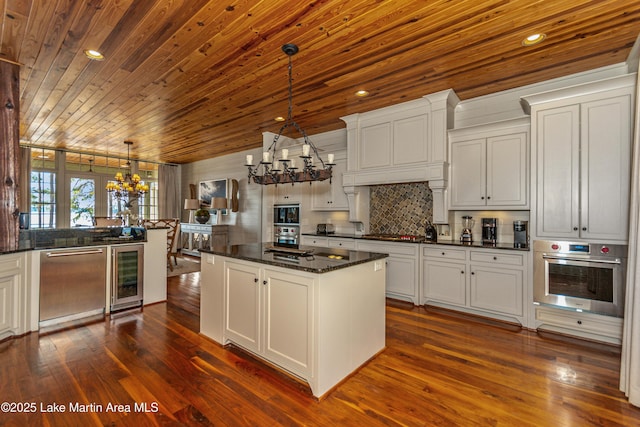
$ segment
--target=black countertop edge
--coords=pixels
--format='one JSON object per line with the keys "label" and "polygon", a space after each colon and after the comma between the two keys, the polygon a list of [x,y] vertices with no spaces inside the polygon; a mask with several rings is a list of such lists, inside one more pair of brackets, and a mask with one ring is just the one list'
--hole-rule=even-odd
{"label": "black countertop edge", "polygon": [[0,255],[7,255],[16,253],[40,250],[67,249],[75,249],[85,247],[105,246],[125,244],[147,243],[147,239],[120,239],[116,240],[115,240],[76,243],[71,245],[67,244],[59,246],[51,245],[47,245],[32,247],[21,247],[15,250],[5,251],[0,251]]}
{"label": "black countertop edge", "polygon": [[[253,244],[231,245],[225,247],[221,246],[200,250],[201,252],[268,265],[318,274],[326,273],[377,260],[386,258],[388,254],[363,251],[356,251],[333,248],[325,248],[306,246],[301,246],[300,249],[307,249],[311,254],[307,256],[296,256],[292,254],[270,252],[266,249],[272,243],[255,243]],[[341,256],[346,259],[331,259],[327,255]],[[287,257],[291,257],[290,261]]]}
{"label": "black countertop edge", "polygon": [[351,234],[341,234],[337,233],[329,234],[307,233],[301,233],[305,236],[354,239],[388,243],[426,244],[424,245],[444,245],[464,247],[475,248],[509,250],[523,251],[527,252],[530,251],[530,245],[523,247],[517,247],[512,243],[498,243],[494,245],[488,244],[484,244],[480,242],[463,243],[455,240],[446,240],[434,242],[422,241],[400,240],[394,240],[376,239],[369,237],[358,236]]}

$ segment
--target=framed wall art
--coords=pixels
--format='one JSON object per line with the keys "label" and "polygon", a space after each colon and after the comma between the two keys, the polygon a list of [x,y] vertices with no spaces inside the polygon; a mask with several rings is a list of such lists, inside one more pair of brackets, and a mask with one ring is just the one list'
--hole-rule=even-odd
{"label": "framed wall art", "polygon": [[[219,197],[227,199],[228,190],[227,187],[228,186],[227,179],[220,179],[216,180],[208,180],[199,182],[199,191],[198,196],[201,203],[206,209],[212,209],[212,201],[214,197]],[[220,211],[222,215],[227,215],[227,210],[225,209]]]}

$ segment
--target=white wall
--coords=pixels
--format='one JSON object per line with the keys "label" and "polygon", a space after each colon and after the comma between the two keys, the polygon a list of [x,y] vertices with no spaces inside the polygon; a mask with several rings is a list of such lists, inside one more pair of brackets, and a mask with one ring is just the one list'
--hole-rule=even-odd
{"label": "white wall", "polygon": [[[190,198],[189,183],[197,186],[200,181],[207,180],[227,179],[229,184],[228,192],[230,196],[231,186],[231,179],[236,179],[239,184],[238,198],[239,202],[239,211],[234,213],[229,209],[227,215],[221,215],[219,223],[229,225],[229,244],[236,244],[251,243],[261,241],[261,231],[262,193],[263,187],[254,183],[248,185],[247,169],[244,165],[247,154],[251,154],[256,158],[260,158],[262,149],[250,150],[182,165],[182,176],[181,199]],[[182,221],[187,222],[189,217],[189,211],[182,210]]]}

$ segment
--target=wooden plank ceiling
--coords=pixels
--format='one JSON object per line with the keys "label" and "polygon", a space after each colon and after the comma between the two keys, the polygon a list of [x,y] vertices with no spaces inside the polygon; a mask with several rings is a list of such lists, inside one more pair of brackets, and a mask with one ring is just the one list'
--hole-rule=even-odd
{"label": "wooden plank ceiling", "polygon": [[[293,57],[293,117],[309,135],[345,127],[339,116],[380,108],[453,87],[461,100],[625,61],[640,30],[640,8],[635,0],[586,1],[534,0],[381,0],[240,0],[224,2],[212,0],[1,0],[0,58],[21,64],[21,141],[38,146],[126,156],[125,140],[134,141],[130,157],[156,161],[186,163],[261,146],[263,131],[277,132],[280,126],[273,118],[287,115],[287,57],[280,49],[284,43],[296,43],[301,51]],[[547,40],[535,47],[521,47],[521,39],[535,32],[546,32]],[[82,52],[86,49],[97,49],[106,55],[105,61],[89,61]],[[365,99],[353,96],[361,88],[371,92]]]}

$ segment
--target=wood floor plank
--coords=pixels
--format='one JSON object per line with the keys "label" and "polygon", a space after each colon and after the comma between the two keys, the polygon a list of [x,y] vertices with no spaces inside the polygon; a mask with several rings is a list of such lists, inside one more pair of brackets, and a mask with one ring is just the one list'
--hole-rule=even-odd
{"label": "wood floor plank", "polygon": [[[198,334],[200,272],[168,278],[168,302],[117,313],[99,322],[77,323],[67,327],[34,333],[0,343],[0,401],[35,403],[39,409],[33,413],[0,412],[0,426],[56,426],[79,425],[142,426],[435,426],[640,426],[640,409],[630,406],[618,388],[620,348],[525,330],[515,326],[438,309],[415,306],[395,300],[386,301],[387,348],[320,401],[315,400],[307,386],[235,348],[221,346]],[[89,413],[41,413],[39,405],[55,402],[69,405],[75,402],[102,405],[102,410]],[[148,411],[106,411],[108,404],[152,409]]]}

